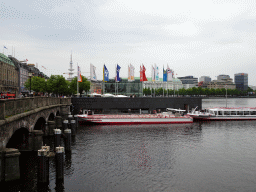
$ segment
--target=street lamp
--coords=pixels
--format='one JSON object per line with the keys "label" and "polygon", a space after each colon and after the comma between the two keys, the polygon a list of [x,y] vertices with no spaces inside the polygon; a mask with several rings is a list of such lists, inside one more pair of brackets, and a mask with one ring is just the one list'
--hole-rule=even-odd
{"label": "street lamp", "polygon": [[31,93],[31,82],[32,72],[29,72],[28,75],[30,78],[30,89],[29,96]]}
{"label": "street lamp", "polygon": [[226,109],[227,107],[227,85],[225,85],[226,91]]}

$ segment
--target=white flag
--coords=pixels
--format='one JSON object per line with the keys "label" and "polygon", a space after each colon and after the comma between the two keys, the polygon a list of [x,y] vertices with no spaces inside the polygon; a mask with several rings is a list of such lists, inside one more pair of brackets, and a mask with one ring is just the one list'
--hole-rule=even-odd
{"label": "white flag", "polygon": [[155,69],[153,65],[152,66],[151,76],[152,80],[150,81],[155,81]]}
{"label": "white flag", "polygon": [[157,67],[155,63],[155,81],[159,81],[159,70],[158,65]]}
{"label": "white flag", "polygon": [[134,69],[135,69],[133,65],[130,64],[130,66],[128,66],[128,81],[134,81]]}
{"label": "white flag", "polygon": [[167,64],[167,81],[172,81],[173,79],[173,72],[169,67]]}
{"label": "white flag", "polygon": [[96,71],[96,67],[94,65],[90,64],[90,78],[92,81],[96,81],[97,80]]}

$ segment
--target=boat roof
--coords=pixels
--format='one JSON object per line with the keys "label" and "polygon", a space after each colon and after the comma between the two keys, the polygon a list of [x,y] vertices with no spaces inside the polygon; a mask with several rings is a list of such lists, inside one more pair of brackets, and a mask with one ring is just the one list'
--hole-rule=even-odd
{"label": "boat roof", "polygon": [[222,107],[215,107],[213,108],[207,108],[207,110],[214,111],[256,111],[256,107],[235,107],[231,108],[230,106],[230,108]]}
{"label": "boat roof", "polygon": [[186,110],[177,109],[171,108],[167,108],[167,111],[174,111],[185,112]]}

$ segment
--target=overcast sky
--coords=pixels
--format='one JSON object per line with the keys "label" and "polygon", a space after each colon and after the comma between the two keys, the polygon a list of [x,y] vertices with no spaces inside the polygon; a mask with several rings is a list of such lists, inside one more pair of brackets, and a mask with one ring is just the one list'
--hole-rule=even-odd
{"label": "overcast sky", "polygon": [[166,68],[167,64],[175,71],[176,77],[191,75],[195,77],[209,76],[214,80],[219,74],[226,74],[233,78],[235,73],[248,73],[249,85],[256,85],[256,72],[255,68],[256,54],[256,1],[250,0],[170,0],[163,1],[123,0],[21,0],[3,0],[0,4],[0,38],[2,46],[6,46],[4,54],[11,55],[15,46],[15,57],[20,60],[29,59],[28,63],[38,63],[38,68],[46,74],[62,75],[68,72],[71,50],[73,54],[74,69],[79,64],[83,75],[89,76],[90,63],[96,66],[97,78],[102,80],[102,73],[103,65],[106,64],[111,78],[115,76],[115,67],[117,63],[121,66],[120,77],[128,77],[128,64],[132,63],[135,67],[135,76],[139,77],[139,69],[141,64],[145,64],[147,77],[151,77],[151,66],[156,63],[160,69],[160,77],[162,77],[162,67]]}

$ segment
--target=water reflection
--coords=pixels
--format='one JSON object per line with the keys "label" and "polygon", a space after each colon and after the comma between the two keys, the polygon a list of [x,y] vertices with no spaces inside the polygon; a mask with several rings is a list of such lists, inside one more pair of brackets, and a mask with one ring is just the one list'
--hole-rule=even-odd
{"label": "water reflection", "polygon": [[[201,137],[201,125],[184,125],[137,125],[129,126],[125,125],[121,126],[87,126],[79,128],[76,140],[76,145],[73,151],[74,167],[76,175],[84,175],[81,179],[74,176],[69,176],[69,180],[73,182],[72,185],[76,185],[78,188],[84,186],[84,189],[96,191],[107,191],[118,190],[120,185],[125,186],[122,191],[134,191],[133,189],[144,191],[148,191],[152,187],[166,187],[166,183],[159,184],[159,178],[165,177],[170,179],[175,176],[170,170],[175,169],[177,162],[176,158],[180,152],[179,148],[184,145],[188,145],[192,142],[200,143]],[[154,181],[148,183],[148,179],[156,181]],[[145,187],[147,185],[151,186],[149,188]],[[86,180],[84,183],[82,179]]]}
{"label": "water reflection", "polygon": [[[130,126],[126,125],[120,126],[80,126],[75,137],[72,137],[72,149],[71,153],[65,153],[64,177],[64,181],[56,181],[56,170],[54,157],[50,159],[50,184],[41,188],[36,187],[36,164],[33,160],[33,157],[25,156],[25,160],[22,169],[22,191],[48,191],[143,191],[236,191],[254,191],[256,185],[253,178],[256,177],[255,149],[256,141],[256,121],[211,121],[182,125],[134,125]],[[245,102],[238,99],[227,99],[230,105],[237,105],[241,106],[254,105],[255,99],[249,99]],[[210,102],[203,102],[203,106],[207,106],[211,105],[215,106],[224,104],[226,99],[215,99]],[[45,142],[53,147],[52,141],[46,139]]]}

